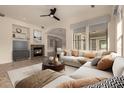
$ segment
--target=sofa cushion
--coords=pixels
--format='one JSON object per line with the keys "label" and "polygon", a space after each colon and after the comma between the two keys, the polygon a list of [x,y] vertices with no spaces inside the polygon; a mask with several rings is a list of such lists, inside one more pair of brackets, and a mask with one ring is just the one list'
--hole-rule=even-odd
{"label": "sofa cushion", "polygon": [[123,77],[124,75],[124,70],[122,73]]}
{"label": "sofa cushion", "polygon": [[124,58],[122,57],[116,57],[114,61],[112,69],[113,71],[114,76],[118,76],[122,75],[122,74],[124,70]]}
{"label": "sofa cushion", "polygon": [[77,59],[80,63],[80,64],[84,65],[83,64],[87,62],[88,61],[84,59],[86,58],[81,58]]}
{"label": "sofa cushion", "polygon": [[111,55],[107,55],[103,57],[102,57],[100,61],[97,63],[97,67],[96,68],[100,70],[106,70],[112,67],[113,63],[113,60]]}
{"label": "sofa cushion", "polygon": [[102,57],[102,55],[103,51],[97,51],[96,56],[97,57]]}
{"label": "sofa cushion", "polygon": [[92,66],[91,63],[93,63],[89,61],[87,62],[83,65],[80,67],[87,67],[96,69],[96,66]]}
{"label": "sofa cushion", "polygon": [[72,53],[72,56],[78,57],[79,55],[79,51],[77,50],[72,50],[71,55]]}
{"label": "sofa cushion", "polygon": [[102,53],[102,57],[103,56],[111,54],[111,51],[106,51]]}
{"label": "sofa cushion", "polygon": [[96,53],[92,51],[87,51],[84,53],[84,57],[90,58],[94,58],[96,55]]}
{"label": "sofa cushion", "polygon": [[64,76],[61,76],[57,78],[51,82],[45,85],[43,88],[54,88],[61,83],[64,82],[72,80],[75,80],[73,79],[68,76],[62,75]]}
{"label": "sofa cushion", "polygon": [[119,56],[117,53],[113,52],[112,51],[110,55],[111,55],[114,62],[115,58]]}
{"label": "sofa cushion", "polygon": [[110,72],[102,71],[100,70],[87,67],[81,66],[80,68],[70,75],[70,77],[74,78],[75,79],[79,79],[89,77],[102,77],[107,78],[112,77],[112,73]]}
{"label": "sofa cushion", "polygon": [[84,51],[80,50],[79,52],[79,56],[82,57],[84,56]]}
{"label": "sofa cushion", "polygon": [[91,62],[92,67],[93,66],[96,66],[99,61],[100,61],[101,57],[98,57],[94,58]]}

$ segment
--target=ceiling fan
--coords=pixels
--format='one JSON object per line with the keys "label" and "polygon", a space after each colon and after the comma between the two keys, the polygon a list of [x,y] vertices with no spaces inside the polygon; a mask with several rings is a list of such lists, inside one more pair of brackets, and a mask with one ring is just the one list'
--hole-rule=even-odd
{"label": "ceiling fan", "polygon": [[54,9],[50,9],[50,14],[46,15],[40,15],[40,17],[44,17],[48,16],[57,20],[57,21],[61,21],[60,20],[59,18],[55,16],[56,10],[56,8],[52,8]]}

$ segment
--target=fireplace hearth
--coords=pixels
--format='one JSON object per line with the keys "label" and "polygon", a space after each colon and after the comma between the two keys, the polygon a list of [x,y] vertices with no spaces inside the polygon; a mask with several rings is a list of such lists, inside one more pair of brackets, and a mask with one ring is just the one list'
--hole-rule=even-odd
{"label": "fireplace hearth", "polygon": [[31,45],[31,58],[40,56],[44,56],[44,45]]}

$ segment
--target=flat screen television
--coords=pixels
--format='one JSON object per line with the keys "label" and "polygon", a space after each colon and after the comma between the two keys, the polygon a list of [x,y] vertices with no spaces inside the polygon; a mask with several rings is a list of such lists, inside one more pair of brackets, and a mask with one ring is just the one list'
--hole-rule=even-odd
{"label": "flat screen television", "polygon": [[28,42],[26,41],[13,40],[13,50],[28,50]]}

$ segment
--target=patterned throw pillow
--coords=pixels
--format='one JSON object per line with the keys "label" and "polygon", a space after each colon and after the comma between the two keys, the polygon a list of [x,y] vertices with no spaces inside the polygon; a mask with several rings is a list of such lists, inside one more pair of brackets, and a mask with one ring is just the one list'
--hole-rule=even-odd
{"label": "patterned throw pillow", "polygon": [[91,85],[90,85],[85,88],[124,88],[124,76],[117,76],[119,77],[115,76],[117,77],[111,77],[113,78],[106,79],[98,83]]}

